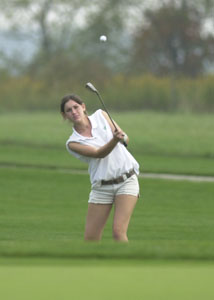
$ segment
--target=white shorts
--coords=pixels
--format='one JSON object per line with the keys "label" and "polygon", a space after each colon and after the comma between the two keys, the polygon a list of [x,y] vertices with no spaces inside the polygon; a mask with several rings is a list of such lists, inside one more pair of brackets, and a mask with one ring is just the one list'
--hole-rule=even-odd
{"label": "white shorts", "polygon": [[131,195],[139,197],[139,185],[137,176],[134,174],[123,182],[118,184],[108,185],[104,185],[92,187],[92,189],[89,196],[89,203],[102,204],[112,204],[114,201],[115,196],[123,194],[127,195]]}

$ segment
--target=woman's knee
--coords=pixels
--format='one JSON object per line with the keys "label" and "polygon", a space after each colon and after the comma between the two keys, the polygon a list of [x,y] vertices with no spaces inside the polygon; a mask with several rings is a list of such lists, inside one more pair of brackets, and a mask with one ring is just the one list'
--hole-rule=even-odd
{"label": "woman's knee", "polygon": [[113,236],[114,240],[119,241],[128,241],[128,239],[127,235],[126,230],[125,230],[119,226],[113,226]]}

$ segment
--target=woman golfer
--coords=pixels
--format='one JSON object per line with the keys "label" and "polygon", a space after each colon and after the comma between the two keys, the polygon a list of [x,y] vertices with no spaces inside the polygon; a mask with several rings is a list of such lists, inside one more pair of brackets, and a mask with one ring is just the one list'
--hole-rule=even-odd
{"label": "woman golfer", "polygon": [[120,128],[116,123],[117,130],[116,132],[106,112],[100,109],[88,117],[86,107],[82,100],[76,95],[67,95],[61,101],[61,112],[64,119],[73,123],[73,132],[66,143],[67,150],[77,158],[89,164],[88,170],[90,175],[91,187],[91,191],[89,197],[88,211],[85,230],[85,240],[92,240],[97,241],[101,239],[103,230],[110,213],[113,203],[115,208],[113,222],[113,238],[117,241],[128,241],[127,232],[130,218],[139,196],[139,187],[137,175],[139,174],[139,165],[123,144],[124,140],[128,143],[128,137]]}

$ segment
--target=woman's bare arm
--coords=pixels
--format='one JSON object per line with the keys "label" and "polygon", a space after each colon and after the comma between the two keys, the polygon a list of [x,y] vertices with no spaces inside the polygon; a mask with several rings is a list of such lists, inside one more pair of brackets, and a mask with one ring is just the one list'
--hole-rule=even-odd
{"label": "woman's bare arm", "polygon": [[115,132],[113,137],[109,142],[102,146],[98,148],[91,146],[83,145],[79,143],[75,142],[70,142],[68,145],[69,149],[81,155],[88,157],[99,158],[103,158],[109,154],[112,151],[119,141],[123,140],[124,136],[122,131],[118,131],[116,132]]}

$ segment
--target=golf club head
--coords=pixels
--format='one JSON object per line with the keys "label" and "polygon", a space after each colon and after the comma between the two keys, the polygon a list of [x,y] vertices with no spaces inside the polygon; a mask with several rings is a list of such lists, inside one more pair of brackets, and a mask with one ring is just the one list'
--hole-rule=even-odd
{"label": "golf club head", "polygon": [[92,91],[93,92],[97,93],[97,91],[95,87],[94,87],[92,83],[88,82],[85,87]]}

